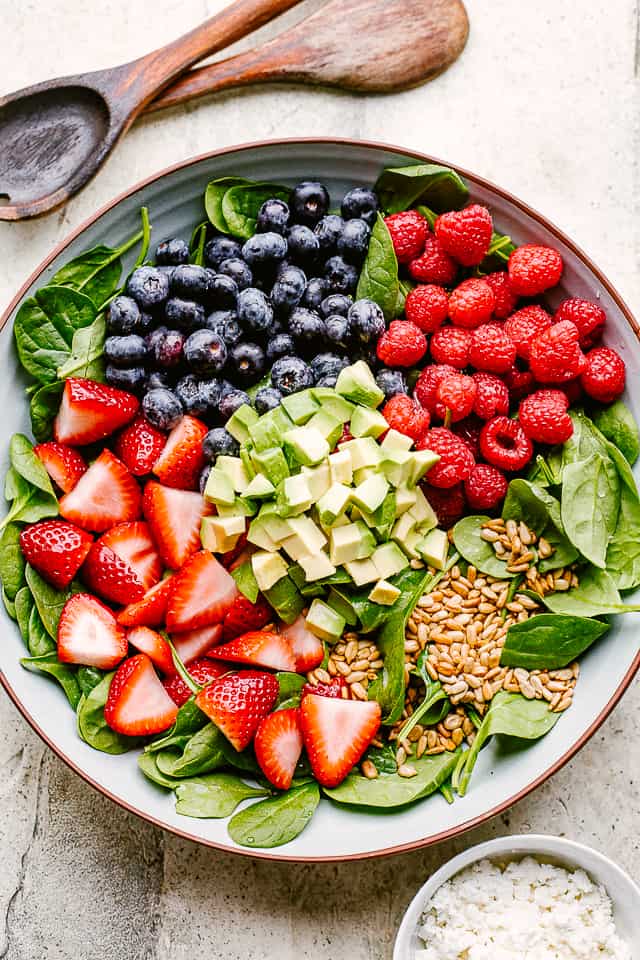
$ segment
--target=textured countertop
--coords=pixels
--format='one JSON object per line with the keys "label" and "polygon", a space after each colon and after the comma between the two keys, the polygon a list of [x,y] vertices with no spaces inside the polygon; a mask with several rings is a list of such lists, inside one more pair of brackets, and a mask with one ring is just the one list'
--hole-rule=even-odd
{"label": "textured countertop", "polygon": [[[637,824],[640,811],[640,696],[637,683],[582,752],[547,784],[503,816],[453,842],[408,855],[352,864],[296,865],[222,854],[170,837],[116,807],[83,783],[47,750],[4,695],[0,695],[0,957],[9,960],[195,960],[294,960],[382,960],[390,957],[396,926],[415,890],[440,863],[468,845],[499,834],[523,831],[552,832],[594,845],[638,876],[640,860]],[[638,270],[638,151],[637,5],[631,0],[540,0],[536,3],[467,0],[472,30],[465,54],[451,70],[429,85],[395,96],[365,99],[329,91],[277,86],[234,92],[138,123],[90,187],[63,209],[41,220],[15,225],[0,224],[0,309],[55,243],[112,196],[168,164],[214,148],[257,139],[326,134],[386,141],[422,150],[474,170],[523,198],[566,230],[596,261],[636,310],[640,301]],[[120,0],[61,0],[4,2],[0,94],[51,76],[111,66],[166,42],[223,6],[225,0],[158,0],[153,4]]]}

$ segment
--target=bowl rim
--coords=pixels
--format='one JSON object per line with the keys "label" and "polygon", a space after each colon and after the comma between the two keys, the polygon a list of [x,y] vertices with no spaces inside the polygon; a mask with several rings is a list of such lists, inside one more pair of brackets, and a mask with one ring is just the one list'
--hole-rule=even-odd
{"label": "bowl rim", "polygon": [[[588,867],[582,867],[576,858],[578,854],[585,854],[617,876],[633,892],[640,903],[640,888],[629,874],[612,859],[589,845],[551,834],[507,834],[475,845],[463,851],[444,863],[436,872],[432,874],[418,890],[407,907],[397,932],[393,952],[393,960],[412,960],[409,953],[411,936],[427,903],[442,885],[467,867],[484,859],[494,860],[504,853],[563,860],[572,863],[576,868],[585,870],[589,874],[593,871]],[[594,875],[594,882],[600,882]]]}
{"label": "bowl rim", "polygon": [[[52,261],[79,236],[110,210],[138,191],[170,174],[208,160],[252,150],[293,146],[297,144],[356,147],[382,153],[395,153],[422,163],[441,164],[452,168],[471,183],[494,192],[536,221],[568,247],[597,278],[599,282],[608,292],[636,336],[640,341],[640,325],[621,295],[587,254],[559,228],[531,206],[489,180],[450,162],[404,147],[379,141],[332,137],[302,137],[253,141],[205,152],[170,165],[136,183],[116,196],[83,221],[51,250],[21,286],[0,317],[0,331],[4,329],[11,315],[29,288],[41,275]],[[352,861],[390,856],[417,850],[460,835],[500,814],[535,790],[567,763],[592,737],[620,700],[640,667],[640,649],[613,695],[587,729],[560,758],[528,785],[485,812],[432,835],[405,843],[370,851],[339,855],[307,856],[237,848],[206,838],[168,824],[116,795],[93,779],[44,732],[12,687],[4,672],[0,669],[0,683],[18,710],[37,735],[70,769],[101,794],[125,810],[178,837],[225,852],[267,860],[314,863]]]}

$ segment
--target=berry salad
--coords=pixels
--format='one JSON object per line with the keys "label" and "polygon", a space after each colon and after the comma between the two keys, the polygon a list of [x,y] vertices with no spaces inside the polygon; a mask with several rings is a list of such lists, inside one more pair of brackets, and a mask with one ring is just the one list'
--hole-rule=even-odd
{"label": "berry salad", "polygon": [[[177,812],[188,817],[229,818],[228,833],[239,846],[266,847],[288,843],[307,826],[323,794],[338,804],[391,810],[438,793],[432,804],[464,797],[482,747],[490,736],[534,740],[546,734],[573,703],[581,655],[609,629],[608,616],[637,608],[623,598],[640,584],[640,500],[631,469],[640,449],[636,424],[624,402],[625,358],[602,342],[607,318],[598,303],[559,295],[562,255],[546,245],[512,243],[452,169],[425,165],[383,170],[374,188],[358,184],[339,199],[313,179],[289,187],[228,177],[209,183],[204,200],[206,218],[189,237],[165,238],[149,253],[150,218],[143,208],[141,232],[118,248],[96,247],[67,264],[19,308],[14,325],[17,354],[27,376],[33,440],[19,433],[11,439],[0,561],[4,603],[27,645],[22,665],[57,682],[76,714],[79,737],[107,755],[138,750],[140,772],[175,800]],[[137,262],[123,277],[123,257],[138,245]]]}

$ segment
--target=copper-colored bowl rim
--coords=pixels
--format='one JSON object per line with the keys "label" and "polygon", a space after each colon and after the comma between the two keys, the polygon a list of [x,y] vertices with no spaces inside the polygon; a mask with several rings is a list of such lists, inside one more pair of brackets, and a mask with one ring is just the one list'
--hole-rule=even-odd
{"label": "copper-colored bowl rim", "polygon": [[[338,862],[388,856],[412,851],[453,838],[493,818],[525,797],[542,784],[570,760],[595,733],[617,704],[640,668],[639,652],[611,698],[586,731],[559,759],[528,785],[488,811],[448,829],[421,839],[373,851],[335,856],[299,856],[233,847],[191,834],[168,824],[124,801],[99,784],[63,752],[43,731],[14,691],[4,673],[0,672],[0,681],[12,701],[33,730],[64,763],[93,788],[125,810],[178,837],[230,853],[273,861],[304,862]],[[348,138],[312,137],[259,141],[212,151],[166,167],[160,172],[142,180],[117,196],[78,226],[66,239],[59,243],[24,283],[0,318],[0,330],[4,328],[11,314],[28,289],[56,257],[76,238],[104,214],[140,189],[165,176],[203,161],[245,151],[271,147],[284,147],[295,144],[340,145],[401,154],[421,162],[443,164],[451,167],[470,182],[494,192],[538,222],[565,244],[589,269],[608,292],[636,335],[640,340],[640,327],[622,297],[584,251],[556,226],[531,207],[490,181],[446,161],[390,144]]]}

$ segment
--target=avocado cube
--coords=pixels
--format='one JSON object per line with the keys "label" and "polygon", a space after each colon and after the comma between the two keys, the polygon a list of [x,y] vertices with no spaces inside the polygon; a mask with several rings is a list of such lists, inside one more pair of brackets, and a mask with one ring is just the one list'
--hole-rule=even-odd
{"label": "avocado cube", "polygon": [[295,516],[309,509],[313,501],[313,497],[306,478],[302,473],[285,478],[279,486],[277,492],[277,500],[280,516],[285,517]]}
{"label": "avocado cube", "polygon": [[354,404],[342,397],[333,388],[317,387],[312,391],[316,400],[320,403],[321,407],[337,419],[343,424],[350,421],[354,408]]}
{"label": "avocado cube", "polygon": [[357,587],[376,581],[379,577],[377,570],[370,558],[365,559],[355,560],[345,564],[345,568],[352,578]]}
{"label": "avocado cube", "polygon": [[374,467],[381,463],[383,456],[380,447],[372,437],[363,437],[342,443],[338,446],[340,451],[347,450],[350,456],[353,471],[364,467]]}
{"label": "avocado cube", "polygon": [[398,486],[395,491],[395,496],[396,508],[395,512],[397,517],[411,509],[416,502],[417,494],[417,488],[410,489],[405,486]]}
{"label": "avocado cube", "polygon": [[284,449],[288,456],[296,463],[300,465],[313,466],[319,463],[327,457],[330,451],[330,447],[326,440],[317,429],[305,426],[294,428],[286,432],[283,437]]}
{"label": "avocado cube", "polygon": [[416,499],[414,503],[410,508],[409,512],[415,519],[420,528],[425,532],[437,526],[437,516],[422,491],[419,487],[415,487],[413,492],[415,493]]}
{"label": "avocado cube", "polygon": [[220,504],[230,506],[234,504],[236,496],[231,479],[226,474],[214,467],[213,467],[210,472],[204,492],[205,499],[216,504]]}
{"label": "avocado cube", "polygon": [[278,545],[268,533],[265,519],[258,516],[251,523],[247,534],[247,538],[249,542],[261,548],[262,550],[275,553],[278,549]]}
{"label": "avocado cube", "polygon": [[353,470],[350,452],[342,447],[339,450],[329,455],[328,462],[330,470],[331,482],[334,483],[351,484],[353,477]]}
{"label": "avocado cube", "polygon": [[328,462],[323,462],[314,467],[303,466],[301,472],[306,478],[313,497],[314,501],[318,501],[329,488],[331,484],[331,476]]}
{"label": "avocado cube", "polygon": [[287,575],[288,566],[280,554],[263,551],[258,551],[252,555],[251,560],[252,569],[260,590],[265,591],[269,590],[274,584]]}
{"label": "avocado cube", "polygon": [[258,421],[259,417],[257,413],[249,404],[244,404],[237,409],[227,421],[224,428],[240,443],[246,443],[250,438],[250,428]]}
{"label": "avocado cube", "polygon": [[242,497],[236,496],[233,504],[229,505],[217,504],[217,512],[219,516],[226,517],[244,517],[253,516],[257,511],[258,507],[256,501]]}
{"label": "avocado cube", "polygon": [[245,473],[248,479],[251,480],[256,474],[255,468],[251,456],[251,449],[249,445],[245,445],[241,447],[239,456],[244,467]]}
{"label": "avocado cube", "polygon": [[405,486],[415,486],[413,479],[414,466],[411,452],[403,450],[388,450],[383,453],[385,458],[382,462],[381,469],[384,475],[387,479],[394,487]]}
{"label": "avocado cube", "polygon": [[257,474],[248,484],[244,492],[246,497],[258,499],[267,499],[275,496],[275,487],[267,477],[262,474]]}
{"label": "avocado cube", "polygon": [[290,475],[288,464],[281,447],[272,447],[262,451],[254,451],[252,454],[253,461],[258,471],[263,473],[275,487],[283,480]]}
{"label": "avocado cube", "polygon": [[401,594],[400,589],[383,579],[377,582],[369,594],[368,599],[375,603],[388,606],[393,605]]}
{"label": "avocado cube", "polygon": [[379,468],[373,467],[362,467],[355,470],[353,474],[353,484],[358,485],[373,476],[377,476],[380,472]]}
{"label": "avocado cube", "polygon": [[421,544],[424,538],[422,533],[416,528],[410,531],[403,541],[402,547],[405,553],[412,559],[422,559],[422,556],[418,548]]}
{"label": "avocado cube", "polygon": [[261,524],[268,535],[276,544],[280,544],[283,540],[292,535],[292,531],[288,520],[279,516],[277,512],[277,504],[272,502],[262,504],[257,519],[261,520]]}
{"label": "avocado cube", "polygon": [[307,423],[307,427],[317,429],[326,440],[332,450],[333,449],[343,433],[343,427],[342,422],[322,407]]}
{"label": "avocado cube", "polygon": [[318,501],[317,505],[318,515],[321,523],[325,526],[331,527],[339,517],[345,510],[350,500],[352,491],[351,488],[339,483],[334,483]]}
{"label": "avocado cube", "polygon": [[389,429],[389,425],[383,415],[376,410],[366,407],[360,406],[356,406],[353,413],[350,424],[350,431],[353,437],[363,437],[368,436],[376,438]]}
{"label": "avocado cube", "polygon": [[216,460],[215,465],[216,469],[220,470],[228,476],[232,483],[234,490],[239,493],[244,493],[249,483],[249,478],[246,473],[243,462],[239,457],[235,457],[224,455],[219,455]]}
{"label": "avocado cube", "polygon": [[425,449],[426,450],[415,451],[411,453],[411,475],[407,482],[409,486],[415,485],[423,478],[430,468],[436,464],[439,460],[440,456],[432,451]]}
{"label": "avocado cube", "polygon": [[263,451],[277,446],[281,443],[282,431],[279,425],[271,415],[275,411],[270,411],[258,419],[249,429],[250,437],[256,451]]}
{"label": "avocado cube", "polygon": [[322,551],[313,555],[301,556],[297,561],[304,571],[308,583],[317,580],[333,575],[336,571],[336,568],[330,560],[328,555]]}
{"label": "avocado cube", "polygon": [[407,567],[408,563],[407,557],[401,549],[393,542],[387,542],[377,547],[371,556],[372,561],[376,567],[379,577],[383,580],[398,573]]}
{"label": "avocado cube", "polygon": [[377,407],[384,399],[384,393],[377,384],[373,375],[367,364],[362,360],[340,371],[335,387],[336,392],[351,401],[370,407]]}
{"label": "avocado cube", "polygon": [[293,623],[301,613],[305,605],[304,599],[290,577],[286,576],[280,579],[270,588],[264,592],[267,600],[278,616],[287,624]]}
{"label": "avocado cube", "polygon": [[380,473],[370,477],[357,485],[351,494],[352,502],[364,511],[373,512],[382,504],[389,490],[389,485],[386,479]]}
{"label": "avocado cube", "polygon": [[443,530],[439,529],[433,529],[420,541],[417,547],[419,553],[427,563],[439,570],[444,569],[447,560],[449,545],[447,533]]}
{"label": "avocado cube", "polygon": [[354,627],[358,622],[358,617],[351,603],[334,589],[330,588],[326,601],[328,605],[344,618],[347,624]]}
{"label": "avocado cube", "polygon": [[362,517],[369,527],[376,528],[386,526],[394,522],[396,515],[395,493],[392,489],[386,495],[381,505],[373,512],[363,512]]}
{"label": "avocado cube", "polygon": [[393,526],[391,537],[404,550],[406,540],[410,534],[415,531],[416,525],[416,520],[407,512],[400,516]]}
{"label": "avocado cube", "polygon": [[202,519],[200,535],[203,548],[215,553],[225,553],[235,548],[240,537],[245,531],[245,518],[240,516],[232,517],[209,516]]}
{"label": "avocado cube", "polygon": [[387,433],[381,443],[381,447],[383,451],[399,450],[410,451],[414,442],[412,438],[407,436],[392,428]]}
{"label": "avocado cube", "polygon": [[303,425],[321,408],[314,396],[314,391],[309,389],[284,397],[281,404],[284,409],[293,423],[297,425]]}
{"label": "avocado cube", "polygon": [[305,620],[307,628],[320,639],[329,642],[335,642],[342,636],[346,623],[345,618],[326,603],[316,598],[312,602]]}
{"label": "avocado cube", "polygon": [[308,556],[320,551],[328,543],[325,535],[309,516],[292,517],[287,522],[292,532],[290,536],[282,541],[282,547],[294,561],[299,562],[301,557]]}
{"label": "avocado cube", "polygon": [[369,557],[374,551],[376,547],[375,537],[362,521],[357,521],[347,525],[333,528],[330,532],[330,559],[336,565],[342,565],[354,560],[359,560]]}

